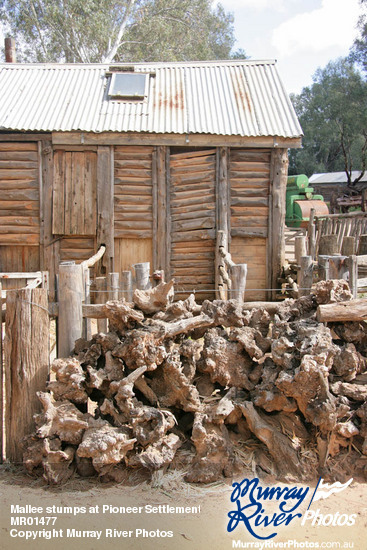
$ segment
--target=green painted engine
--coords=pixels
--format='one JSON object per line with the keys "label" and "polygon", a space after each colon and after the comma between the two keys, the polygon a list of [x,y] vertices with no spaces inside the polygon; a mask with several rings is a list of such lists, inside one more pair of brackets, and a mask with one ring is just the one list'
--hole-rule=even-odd
{"label": "green painted engine", "polygon": [[315,216],[325,215],[329,213],[328,207],[324,201],[323,196],[321,195],[314,194],[314,189],[309,186],[309,181],[307,176],[303,174],[302,175],[288,176],[287,180],[286,197],[286,225],[289,227],[306,227],[308,223],[311,209],[315,209]]}

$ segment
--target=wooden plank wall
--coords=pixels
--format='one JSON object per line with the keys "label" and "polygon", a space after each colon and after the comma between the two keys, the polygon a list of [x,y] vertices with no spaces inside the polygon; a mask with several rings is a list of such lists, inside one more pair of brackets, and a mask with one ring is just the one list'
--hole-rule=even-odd
{"label": "wooden plank wall", "polygon": [[[38,246],[23,246],[5,245],[0,247],[0,270],[3,272],[32,272],[39,271],[40,267],[40,255]],[[2,279],[2,286],[3,290],[22,288],[26,283],[26,279]]]}
{"label": "wooden plank wall", "polygon": [[[112,240],[115,244],[114,263],[114,271],[130,270],[135,262],[150,261],[152,270],[163,262],[168,276],[175,277],[177,289],[205,291],[197,294],[198,299],[214,299],[215,273],[216,212],[221,196],[216,197],[217,160],[218,154],[216,149],[169,151],[169,147],[135,146],[115,146],[110,152],[113,156],[113,212],[110,216]],[[97,180],[101,178],[103,191],[105,174],[98,174],[98,146],[57,147],[53,150],[50,142],[41,155],[45,158],[48,150],[52,153],[48,172],[43,167],[45,192],[44,207],[46,214],[50,209],[43,264],[49,247],[59,247],[58,261],[70,260],[81,261],[92,255],[96,251],[98,236],[97,227],[98,213]],[[230,227],[232,240],[230,248],[234,262],[248,264],[248,289],[261,289],[246,293],[246,300],[261,300],[266,298],[265,288],[269,288],[269,261],[268,233],[271,205],[270,199],[271,149],[228,149],[228,184],[230,188]],[[3,271],[32,271],[40,268],[40,215],[38,143],[2,142],[0,146],[0,266]],[[153,254],[153,238],[161,251],[167,246],[167,259],[161,252],[159,261]],[[157,218],[166,229],[164,239],[159,235]],[[18,250],[11,250],[14,243]]]}
{"label": "wooden plank wall", "polygon": [[153,253],[152,249],[153,225],[153,196],[152,169],[153,147],[143,146],[123,146],[114,148],[114,171],[115,175],[114,186],[114,223],[115,245],[115,271],[130,270],[134,263],[150,261],[152,266]]}
{"label": "wooden plank wall", "polygon": [[131,270],[134,264],[144,262],[150,262],[151,266],[151,273],[153,269],[153,260],[152,239],[134,239],[131,238],[127,239],[115,239],[115,266],[119,266],[115,270],[120,272]]}
{"label": "wooden plank wall", "polygon": [[54,157],[53,204],[52,230],[54,234],[67,235],[96,235],[97,213],[96,187],[97,157],[96,151],[78,151],[54,150]]}
{"label": "wooden plank wall", "polygon": [[267,246],[266,239],[253,237],[233,237],[231,243],[231,252],[232,258],[235,263],[246,263],[248,267],[248,271],[246,284],[245,301],[261,301],[266,300],[267,276]]}
{"label": "wooden plank wall", "polygon": [[40,229],[39,206],[39,187],[38,148],[37,143],[24,142],[23,143],[0,142],[0,245],[16,245],[39,246]]}
{"label": "wooden plank wall", "polygon": [[248,264],[247,289],[255,289],[251,291],[246,291],[245,300],[266,300],[265,290],[268,286],[267,267],[267,242],[269,219],[270,167],[271,155],[270,150],[230,149],[229,177],[231,194],[230,207],[231,215],[230,222],[232,239],[230,249],[233,261]]}
{"label": "wooden plank wall", "polygon": [[[215,193],[216,181],[216,149],[195,151],[174,154],[170,156],[170,203],[171,229],[171,276],[175,278],[177,291],[181,289],[189,291],[194,289],[198,291],[197,300],[213,299],[215,295],[210,289],[214,290],[215,282],[214,264],[215,256],[215,245],[216,201]],[[178,295],[179,299],[185,295]]]}
{"label": "wooden plank wall", "polygon": [[96,242],[94,237],[81,237],[63,237],[60,242],[60,261],[75,261],[76,263],[80,263],[85,260],[93,256],[96,251]]}
{"label": "wooden plank wall", "polygon": [[[40,240],[40,217],[38,147],[37,143],[25,142],[21,143],[15,142],[0,142],[0,271],[8,272],[35,271],[39,270],[40,264],[39,244]],[[7,280],[3,279],[3,289],[18,288],[24,285],[25,280]]]}

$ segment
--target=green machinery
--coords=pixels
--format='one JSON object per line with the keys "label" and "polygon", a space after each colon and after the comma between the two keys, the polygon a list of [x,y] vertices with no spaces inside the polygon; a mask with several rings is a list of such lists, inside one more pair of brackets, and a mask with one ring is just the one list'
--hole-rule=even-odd
{"label": "green machinery", "polygon": [[311,210],[311,209],[315,209],[315,215],[319,216],[329,214],[328,208],[324,200],[322,195],[317,195],[313,194],[314,189],[309,186],[309,181],[307,176],[303,174],[302,175],[288,176],[287,180],[286,197],[286,225],[289,227],[307,227]]}

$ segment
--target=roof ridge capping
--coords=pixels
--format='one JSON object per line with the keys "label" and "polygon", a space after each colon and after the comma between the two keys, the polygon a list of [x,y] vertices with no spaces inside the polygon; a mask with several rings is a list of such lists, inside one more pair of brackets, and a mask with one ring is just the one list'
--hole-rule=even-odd
{"label": "roof ridge capping", "polygon": [[[225,65],[275,65],[278,61],[275,59],[254,60],[252,59],[229,59],[225,60],[192,61],[156,62],[116,62],[112,63],[114,67],[149,66],[163,67],[166,66],[192,66]],[[111,63],[32,63],[11,63],[1,62],[0,66],[11,68],[48,68],[48,67],[64,69],[75,68],[75,69],[86,68],[107,68],[111,66]]]}

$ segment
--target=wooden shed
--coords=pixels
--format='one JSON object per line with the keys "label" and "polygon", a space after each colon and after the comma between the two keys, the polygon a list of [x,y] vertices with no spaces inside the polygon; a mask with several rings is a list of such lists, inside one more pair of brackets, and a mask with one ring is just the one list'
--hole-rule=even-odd
{"label": "wooden shed", "polygon": [[[317,173],[312,175],[309,179],[310,185],[314,188],[316,193],[323,195],[325,201],[331,202],[334,194],[335,197],[340,196],[348,191],[348,182],[346,172],[331,172],[329,173]],[[365,173],[356,185],[356,193],[367,186],[367,173]],[[354,181],[361,175],[361,171],[356,170],[351,172],[351,180]]]}
{"label": "wooden shed", "polygon": [[300,147],[302,132],[292,106],[279,78],[274,61],[231,61],[209,62],[101,65],[21,64],[4,63],[0,67],[0,191],[0,271],[19,271],[50,270],[51,282],[61,261],[87,259],[104,243],[107,248],[101,269],[106,273],[130,269],[137,262],[151,261],[152,270],[163,269],[167,277],[175,277],[177,290],[198,292],[198,298],[214,298],[215,278],[215,249],[218,230],[227,232],[230,252],[235,263],[248,263],[246,299],[267,299],[268,289],[275,288],[284,257],[284,207],[289,147]]}

